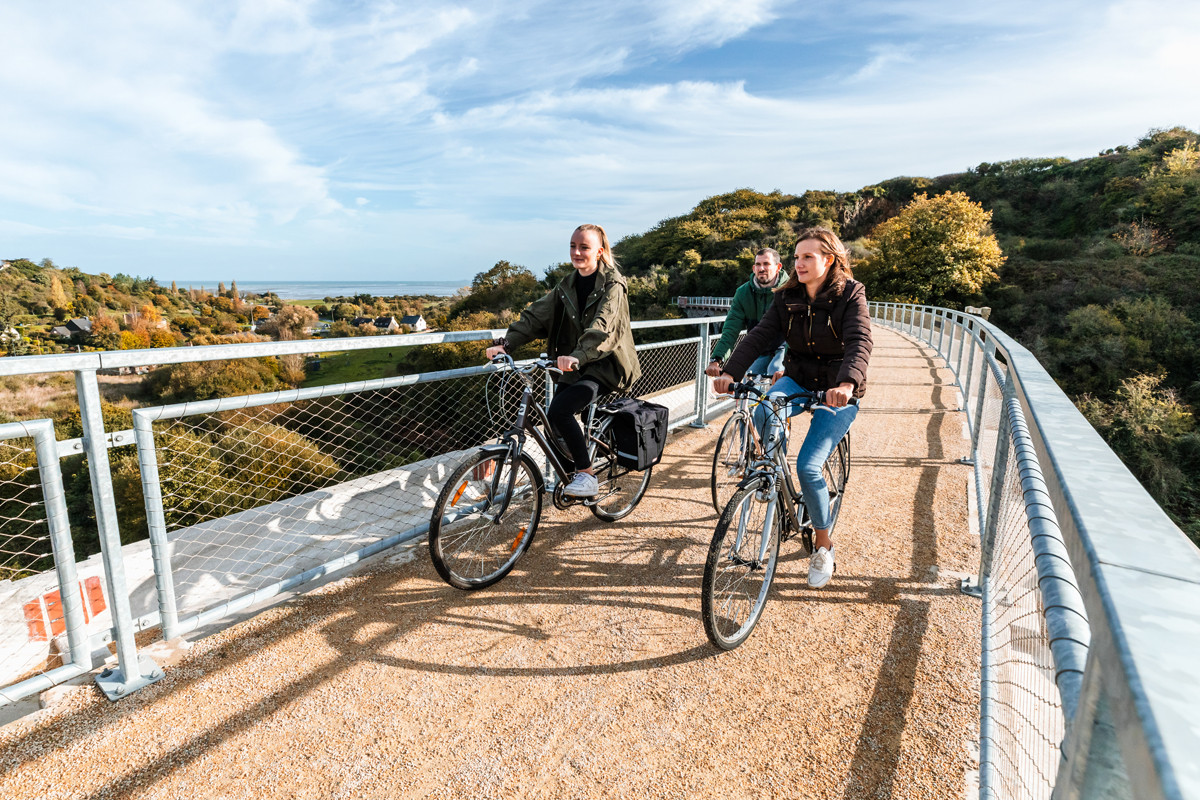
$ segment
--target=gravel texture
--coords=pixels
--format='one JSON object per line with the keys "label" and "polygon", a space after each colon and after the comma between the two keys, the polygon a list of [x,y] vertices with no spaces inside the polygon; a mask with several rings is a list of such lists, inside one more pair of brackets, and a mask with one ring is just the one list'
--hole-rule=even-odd
{"label": "gravel texture", "polygon": [[808,590],[797,542],[786,543],[772,598],[754,635],[733,653],[719,653],[708,645],[699,617],[701,573],[715,518],[707,496],[711,453],[719,423],[673,436],[646,498],[630,518],[604,525],[582,509],[548,511],[531,550],[511,576],[493,588],[469,595],[440,583],[421,543],[196,643],[163,681],[113,704],[89,684],[65,693],[56,707],[0,729],[0,798],[591,798],[947,798],[964,796],[978,717],[979,602],[959,593],[958,578],[977,569],[978,548],[967,524],[966,486],[971,470],[957,461],[969,451],[949,374],[930,353],[893,332],[877,328],[868,397],[853,431],[853,468],[836,535],[838,570],[826,589]]}

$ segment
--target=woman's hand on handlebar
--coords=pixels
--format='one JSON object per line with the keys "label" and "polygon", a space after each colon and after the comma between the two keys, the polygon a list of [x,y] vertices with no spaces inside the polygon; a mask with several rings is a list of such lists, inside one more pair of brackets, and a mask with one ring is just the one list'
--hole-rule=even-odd
{"label": "woman's hand on handlebar", "polygon": [[722,367],[721,363],[714,359],[707,366],[705,370],[706,375],[715,378],[719,376],[722,371]]}
{"label": "woman's hand on handlebar", "polygon": [[559,356],[557,359],[557,367],[563,372],[571,372],[576,370],[579,364],[579,362],[577,358],[570,356]]}
{"label": "woman's hand on handlebar", "polygon": [[494,345],[486,349],[485,354],[489,361],[493,359],[498,355],[506,353],[505,347],[502,345]]}
{"label": "woman's hand on handlebar", "polygon": [[824,404],[834,408],[846,406],[849,402],[854,390],[854,383],[845,382],[826,390],[824,397]]}

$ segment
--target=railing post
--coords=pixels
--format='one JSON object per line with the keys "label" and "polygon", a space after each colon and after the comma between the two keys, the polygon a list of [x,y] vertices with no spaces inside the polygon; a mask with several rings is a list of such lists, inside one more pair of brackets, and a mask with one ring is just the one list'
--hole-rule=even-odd
{"label": "railing post", "polygon": [[965,316],[957,322],[960,333],[959,340],[959,346],[956,358],[954,371],[961,384],[961,373],[963,351],[967,344],[967,328],[965,322]]}
{"label": "railing post", "polygon": [[981,371],[978,391],[975,418],[976,422],[972,431],[972,457],[979,461],[977,452],[983,420],[983,414],[986,395],[987,378],[991,371],[989,367],[990,363],[989,357],[994,358],[995,347],[990,337],[980,348],[981,364]]}
{"label": "railing post", "polygon": [[936,349],[941,357],[946,360],[943,350],[943,342],[946,329],[946,316],[944,312],[940,311],[935,316],[941,320],[938,333],[938,341]]}
{"label": "railing post", "polygon": [[173,580],[171,547],[166,528],[156,447],[153,434],[152,421],[147,414],[134,410],[133,417],[135,440],[137,446],[146,515],[154,567],[163,640],[169,640],[178,635],[178,619],[177,598]]}
{"label": "railing post", "polygon": [[949,330],[946,336],[944,358],[947,368],[954,370],[952,363],[954,355],[957,330],[957,322],[954,318],[954,312],[948,311],[945,316],[943,323],[944,328],[949,326]]}
{"label": "railing post", "polygon": [[1015,394],[1011,379],[1003,386],[1003,395],[1006,411],[1000,415],[995,456],[986,513],[981,530],[979,578],[981,584],[985,584],[989,573],[993,547],[1001,509],[1000,505],[1007,474],[1010,448],[1011,430],[1007,404]]}
{"label": "railing post", "polygon": [[39,476],[42,487],[44,505],[65,619],[65,624],[71,663],[90,671],[94,663],[87,636],[86,623],[78,589],[74,548],[63,490],[63,482],[53,423],[48,421],[38,425],[34,438]]}
{"label": "railing post", "polygon": [[959,383],[963,397],[963,408],[968,417],[968,424],[974,427],[976,421],[970,417],[969,403],[972,398],[970,381],[972,376],[975,354],[977,349],[975,339],[969,327],[964,327],[964,347],[969,347],[967,369],[965,375],[959,376]]}
{"label": "railing post", "polygon": [[696,396],[695,405],[695,418],[690,427],[706,428],[707,400],[707,377],[705,370],[711,349],[710,338],[710,324],[706,321],[700,324],[700,340],[697,351],[697,369],[695,387]]}
{"label": "railing post", "polygon": [[81,369],[76,372],[76,384],[83,428],[83,442],[87,459],[95,510],[117,647],[118,666],[114,669],[106,669],[97,676],[96,683],[110,700],[117,700],[137,689],[161,679],[165,675],[150,658],[137,653],[120,539],[103,416],[96,369]]}

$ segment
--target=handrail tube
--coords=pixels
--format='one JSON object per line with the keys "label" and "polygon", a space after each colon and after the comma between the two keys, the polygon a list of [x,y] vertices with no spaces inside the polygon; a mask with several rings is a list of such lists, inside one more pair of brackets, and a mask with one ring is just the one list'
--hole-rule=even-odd
{"label": "handrail tube", "polygon": [[[1028,350],[989,322],[974,317],[969,322],[994,337],[1014,387],[1014,396],[1027,422],[1030,440],[1045,480],[1045,489],[1060,527],[1088,618],[1091,638],[1089,657],[1104,665],[1100,677],[1083,675],[1082,685],[1096,679],[1103,683],[1103,700],[1111,710],[1129,780],[1142,797],[1200,798],[1200,762],[1193,757],[1200,744],[1195,722],[1200,716],[1200,700],[1193,688],[1200,680],[1200,554],[1111,450]],[[1068,720],[1069,730],[1063,753],[1077,753],[1071,738],[1090,735]],[[1085,774],[1078,763],[1060,776]],[[954,319],[956,327],[967,328],[963,321]]]}
{"label": "handrail tube", "polygon": [[[60,354],[16,356],[0,359],[0,376],[146,366],[191,362],[240,359],[272,356],[391,348],[430,344],[478,341],[504,336],[506,329],[479,329],[481,330],[402,334],[379,336],[241,343]],[[632,330],[722,322],[725,314],[701,318],[635,321],[631,323]]]}

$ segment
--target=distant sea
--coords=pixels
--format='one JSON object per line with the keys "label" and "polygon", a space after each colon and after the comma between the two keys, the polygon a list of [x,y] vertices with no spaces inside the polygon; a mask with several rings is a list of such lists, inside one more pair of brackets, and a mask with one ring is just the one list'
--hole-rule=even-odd
{"label": "distant sea", "polygon": [[[459,288],[471,286],[471,278],[458,281],[428,281],[424,282],[406,281],[381,282],[324,281],[237,281],[237,288],[241,294],[251,293],[261,294],[271,290],[282,299],[291,300],[322,299],[326,297],[351,297],[361,294],[386,297],[401,295],[425,295],[448,296],[455,294]],[[204,288],[214,292],[217,287],[218,281],[176,281],[179,288]]]}

